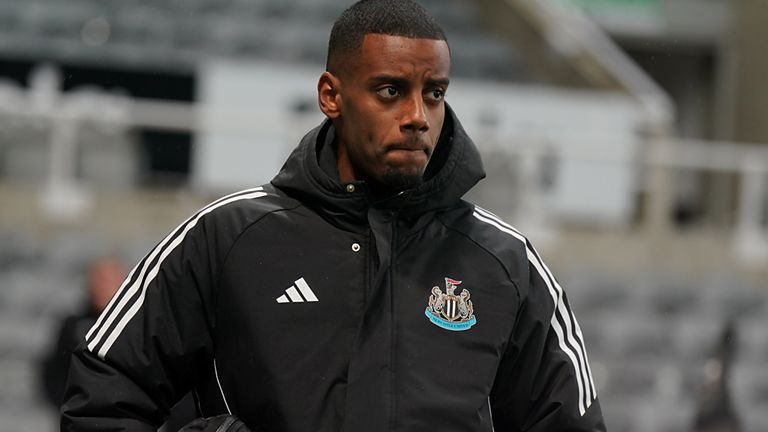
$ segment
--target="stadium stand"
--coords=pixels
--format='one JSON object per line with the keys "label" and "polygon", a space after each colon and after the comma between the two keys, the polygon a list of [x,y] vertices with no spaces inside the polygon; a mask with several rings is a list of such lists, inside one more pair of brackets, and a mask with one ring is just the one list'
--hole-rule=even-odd
{"label": "stadium stand", "polygon": [[[211,55],[269,59],[278,61],[323,63],[330,26],[344,3],[339,1],[278,0],[258,1],[237,0],[215,1],[206,0],[186,1],[133,1],[129,2],[76,0],[63,4],[48,0],[32,0],[23,2],[0,2],[0,55],[35,60],[41,57],[71,63],[99,64],[112,63],[147,69],[191,69],[197,61]],[[501,80],[521,80],[527,73],[508,44],[483,30],[471,2],[460,0],[439,1],[431,0],[423,3],[444,25],[451,38],[456,75]]]}

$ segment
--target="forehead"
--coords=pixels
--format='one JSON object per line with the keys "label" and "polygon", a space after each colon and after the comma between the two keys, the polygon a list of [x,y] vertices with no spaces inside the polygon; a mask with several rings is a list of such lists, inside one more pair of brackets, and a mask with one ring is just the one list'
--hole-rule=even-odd
{"label": "forehead", "polygon": [[373,75],[385,74],[390,75],[411,75],[415,74],[426,77],[437,77],[448,78],[450,70],[450,53],[447,43],[442,40],[438,40],[376,34],[367,34],[364,38],[357,60],[357,71],[359,76],[363,78]]}

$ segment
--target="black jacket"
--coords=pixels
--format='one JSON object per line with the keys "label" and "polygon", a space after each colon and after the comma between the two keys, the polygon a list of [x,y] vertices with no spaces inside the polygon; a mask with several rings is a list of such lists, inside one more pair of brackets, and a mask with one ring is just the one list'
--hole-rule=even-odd
{"label": "black jacket", "polygon": [[491,214],[460,199],[484,175],[479,153],[449,108],[443,132],[422,185],[382,201],[373,202],[363,182],[342,185],[333,171],[320,162],[332,144],[330,121],[309,132],[270,185],[235,193],[210,204],[178,227],[138,264],[73,359],[62,423],[62,430],[153,430],[183,393],[194,390],[203,416],[231,412],[256,431],[295,432],[331,431],[589,431],[604,430],[580,331],[560,286],[523,236]]}
{"label": "black jacket", "polygon": [[40,375],[43,393],[48,402],[53,406],[57,407],[62,404],[68,371],[72,353],[80,343],[87,332],[94,325],[99,313],[87,305],[82,312],[68,316],[61,321],[58,331],[57,343],[51,346],[42,359],[40,366]]}

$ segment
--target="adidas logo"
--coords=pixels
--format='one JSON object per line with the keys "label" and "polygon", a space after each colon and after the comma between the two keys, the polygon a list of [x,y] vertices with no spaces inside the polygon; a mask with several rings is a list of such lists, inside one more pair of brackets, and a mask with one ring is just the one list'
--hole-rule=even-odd
{"label": "adidas logo", "polygon": [[285,293],[276,299],[277,303],[286,303],[293,302],[291,303],[312,302],[317,302],[318,299],[307,283],[303,278],[296,280],[294,285],[288,288]]}

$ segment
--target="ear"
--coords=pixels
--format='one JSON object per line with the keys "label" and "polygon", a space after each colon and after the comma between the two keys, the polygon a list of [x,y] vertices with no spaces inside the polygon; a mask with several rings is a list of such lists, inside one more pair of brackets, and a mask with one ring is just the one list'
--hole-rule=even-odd
{"label": "ear", "polygon": [[326,116],[332,120],[338,119],[341,115],[341,109],[340,80],[330,72],[326,71],[320,77],[317,85],[319,106],[321,110]]}

